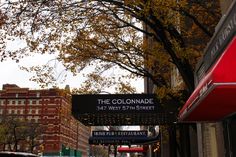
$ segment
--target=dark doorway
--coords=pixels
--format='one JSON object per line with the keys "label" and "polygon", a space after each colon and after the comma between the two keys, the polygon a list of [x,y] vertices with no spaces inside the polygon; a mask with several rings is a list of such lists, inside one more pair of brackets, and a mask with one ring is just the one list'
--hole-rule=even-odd
{"label": "dark doorway", "polygon": [[224,121],[224,134],[226,154],[224,155],[227,157],[236,157],[236,115],[235,115],[228,118]]}

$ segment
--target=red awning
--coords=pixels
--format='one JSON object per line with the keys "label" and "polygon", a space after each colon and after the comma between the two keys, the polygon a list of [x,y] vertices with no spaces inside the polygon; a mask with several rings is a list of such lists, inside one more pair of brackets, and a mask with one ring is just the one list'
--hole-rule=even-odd
{"label": "red awning", "polygon": [[217,61],[198,85],[181,110],[179,114],[179,120],[188,122],[199,121],[219,121],[232,114],[236,113],[236,35],[227,47],[224,52]]}
{"label": "red awning", "polygon": [[141,147],[130,147],[132,148],[126,147],[118,147],[117,150],[119,152],[146,152],[147,150],[146,146],[145,148]]}

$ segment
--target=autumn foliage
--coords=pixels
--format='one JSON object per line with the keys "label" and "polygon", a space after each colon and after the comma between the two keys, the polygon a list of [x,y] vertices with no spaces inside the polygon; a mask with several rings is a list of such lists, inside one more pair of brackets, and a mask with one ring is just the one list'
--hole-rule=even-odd
{"label": "autumn foliage", "polygon": [[[97,92],[102,91],[102,88],[111,86],[117,83],[121,83],[118,89],[124,92],[133,91],[128,82],[122,82],[122,78],[147,77],[156,85],[157,92],[160,97],[175,100],[176,103],[180,104],[180,99],[184,100],[194,90],[194,80],[193,75],[195,64],[202,55],[206,44],[214,33],[214,29],[221,15],[220,14],[218,3],[214,1],[205,1],[183,0],[176,1],[170,0],[149,0],[145,1],[141,0],[127,0],[123,1],[109,0],[68,1],[64,0],[59,0],[49,1],[45,0],[13,1],[7,0],[1,5],[2,13],[9,17],[3,27],[1,42],[6,44],[6,37],[12,40],[18,38],[27,42],[27,46],[14,51],[7,51],[1,46],[1,59],[11,57],[15,60],[34,53],[41,53],[39,54],[52,53],[57,54],[57,60],[63,63],[66,70],[76,74],[89,67],[93,67],[93,70],[88,75],[88,80],[81,89],[84,92],[92,88],[92,81],[98,81],[101,87]],[[44,83],[44,80],[50,81],[56,81],[53,79],[46,79],[52,77],[49,72],[45,75],[40,75],[41,67],[35,67],[27,70],[32,71],[37,71],[38,79],[33,79],[40,83]],[[184,81],[184,86],[173,88],[173,84],[171,80],[173,70],[178,69],[180,79]],[[116,78],[106,73],[109,69],[117,69],[118,67],[129,72]]]}

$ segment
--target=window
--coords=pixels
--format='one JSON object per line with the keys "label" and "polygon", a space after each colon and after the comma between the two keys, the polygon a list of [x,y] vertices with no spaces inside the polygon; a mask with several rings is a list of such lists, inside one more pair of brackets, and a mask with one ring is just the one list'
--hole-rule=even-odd
{"label": "window", "polygon": [[30,122],[32,120],[32,116],[28,116],[27,118]]}
{"label": "window", "polygon": [[0,107],[2,105],[3,106],[5,102],[4,100],[0,100]]}
{"label": "window", "polygon": [[39,116],[35,116],[35,122],[37,123],[39,120]]}
{"label": "window", "polygon": [[39,100],[36,100],[36,104],[40,105],[39,104]]}
{"label": "window", "polygon": [[29,105],[32,105],[32,100],[29,100]]}
{"label": "window", "polygon": [[7,100],[6,102],[9,106],[10,104],[11,106],[12,102],[11,100]]}
{"label": "window", "polygon": [[35,112],[35,114],[39,114],[39,109],[36,109]]}

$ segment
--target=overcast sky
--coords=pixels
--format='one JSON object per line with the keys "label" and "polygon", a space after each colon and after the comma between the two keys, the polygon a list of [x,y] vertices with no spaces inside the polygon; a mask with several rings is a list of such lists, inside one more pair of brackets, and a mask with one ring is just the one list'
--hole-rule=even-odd
{"label": "overcast sky", "polygon": [[[14,62],[16,61],[9,60],[2,62],[0,62],[0,69],[1,73],[0,82],[0,89],[2,89],[2,85],[5,84],[16,84],[20,87],[24,87],[34,89],[38,89],[40,88],[38,84],[29,80],[32,75],[26,71],[20,70],[19,66],[21,65],[27,66],[44,64],[49,60],[53,58],[49,56],[36,56],[34,57],[28,57],[23,59],[18,63]],[[58,87],[63,88],[67,85],[70,85],[71,88],[75,88],[80,86],[80,85],[85,79],[81,76],[83,75],[79,75],[75,77],[71,75],[69,75],[64,83],[60,83]],[[142,93],[143,91],[143,80],[139,79],[138,81],[133,81],[133,83],[137,88],[137,92]]]}
{"label": "overcast sky", "polygon": [[[0,89],[2,89],[2,85],[5,84],[15,84],[19,86],[19,87],[23,87],[33,89],[39,89],[40,87],[38,84],[29,80],[33,75],[25,71],[21,70],[20,70],[19,66],[24,66],[29,67],[33,65],[35,66],[39,65],[43,65],[47,63],[50,60],[56,58],[55,56],[51,55],[43,55],[37,54],[32,57],[26,57],[20,60],[19,64],[9,59],[7,61],[1,62],[0,63],[0,69],[1,73],[0,78]],[[58,84],[59,88],[63,88],[67,85],[68,85],[72,88],[76,88],[80,87],[80,84],[86,79],[81,75],[83,74],[78,74],[76,77],[71,74],[67,73],[67,77],[66,81],[62,83],[59,80]],[[8,41],[5,49],[10,51],[25,47],[27,43],[17,38],[13,41]],[[138,94],[139,93],[143,93],[144,89],[143,85],[144,83],[143,79],[140,79],[136,81],[130,81],[137,89]],[[59,73],[62,71],[63,67],[62,66],[58,68],[56,72]],[[119,74],[120,70],[119,71],[115,71],[109,75],[114,75]],[[108,91],[106,92],[111,92],[112,94],[112,91]]]}

